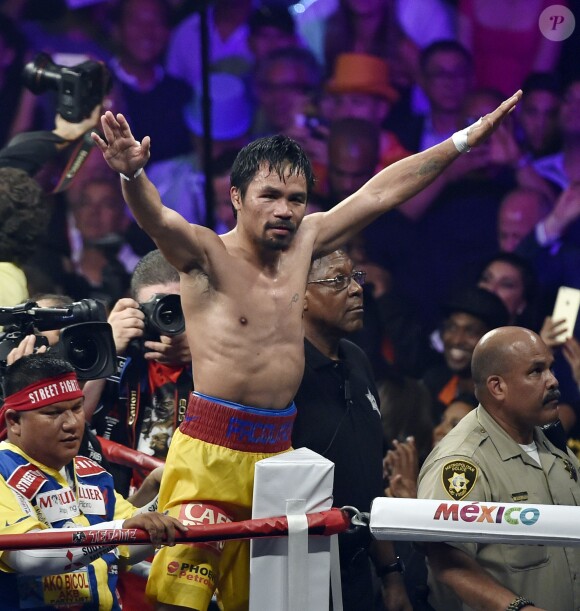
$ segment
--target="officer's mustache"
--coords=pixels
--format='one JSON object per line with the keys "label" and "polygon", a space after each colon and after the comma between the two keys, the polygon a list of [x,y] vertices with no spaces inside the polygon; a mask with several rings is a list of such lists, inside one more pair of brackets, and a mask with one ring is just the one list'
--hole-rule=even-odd
{"label": "officer's mustache", "polygon": [[561,396],[561,394],[559,390],[552,390],[554,391],[549,391],[546,395],[543,402],[544,405],[553,401],[559,401]]}

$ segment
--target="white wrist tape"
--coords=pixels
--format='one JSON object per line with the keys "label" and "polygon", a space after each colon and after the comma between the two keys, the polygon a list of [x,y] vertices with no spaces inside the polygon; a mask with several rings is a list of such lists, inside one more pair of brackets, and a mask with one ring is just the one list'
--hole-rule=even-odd
{"label": "white wrist tape", "polygon": [[143,167],[141,167],[134,173],[132,177],[130,177],[122,173],[120,173],[121,178],[127,181],[130,181],[138,177],[143,171]]}
{"label": "white wrist tape", "polygon": [[468,133],[471,127],[478,125],[482,122],[481,117],[477,122],[457,132],[452,135],[452,140],[457,150],[461,153],[469,152],[471,149],[468,144]]}
{"label": "white wrist tape", "polygon": [[[126,175],[122,173],[120,173],[121,178],[127,181],[130,181],[136,178],[143,172],[143,168],[138,168],[140,169],[136,170],[132,177]],[[141,145],[141,141],[135,141],[135,144],[139,146]]]}

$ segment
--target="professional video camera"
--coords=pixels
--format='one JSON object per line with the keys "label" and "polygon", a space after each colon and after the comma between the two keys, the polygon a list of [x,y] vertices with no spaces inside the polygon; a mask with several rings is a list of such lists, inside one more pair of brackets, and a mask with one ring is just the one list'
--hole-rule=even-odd
{"label": "professional video camera", "polygon": [[100,103],[111,88],[111,80],[109,71],[102,62],[89,60],[70,67],[56,64],[47,53],[39,53],[33,61],[26,64],[23,73],[23,82],[26,87],[35,94],[40,94],[52,89],[57,92],[57,112],[66,120],[72,123],[78,123],[89,116],[94,108]]}
{"label": "professional video camera", "polygon": [[48,346],[47,339],[35,332],[61,329],[59,342],[49,349],[52,353],[69,361],[73,366],[80,380],[103,378],[113,375],[117,369],[116,351],[111,326],[106,322],[106,313],[104,304],[92,299],[83,300],[59,307],[39,307],[37,303],[31,301],[12,307],[0,307],[0,325],[4,325],[4,330],[0,335],[0,372],[6,365],[6,359],[10,351],[17,346],[28,335],[33,334],[37,336],[35,347]]}
{"label": "professional video camera", "polygon": [[185,323],[179,295],[175,294],[161,294],[155,294],[146,302],[139,304],[139,308],[145,315],[145,327],[144,340],[159,341],[159,335],[173,336],[183,333],[185,329]]}

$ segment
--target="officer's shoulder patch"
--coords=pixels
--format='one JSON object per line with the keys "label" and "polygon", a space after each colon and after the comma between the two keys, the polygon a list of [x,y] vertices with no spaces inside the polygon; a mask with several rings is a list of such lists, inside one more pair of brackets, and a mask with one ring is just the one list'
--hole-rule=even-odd
{"label": "officer's shoulder patch", "polygon": [[443,488],[452,499],[456,500],[460,500],[467,496],[474,486],[476,482],[479,472],[478,467],[469,461],[462,459],[447,461],[442,468],[441,475]]}

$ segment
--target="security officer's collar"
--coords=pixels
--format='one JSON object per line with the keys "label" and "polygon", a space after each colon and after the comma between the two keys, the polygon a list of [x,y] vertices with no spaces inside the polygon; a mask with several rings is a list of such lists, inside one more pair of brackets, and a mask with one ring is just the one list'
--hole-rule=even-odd
{"label": "security officer's collar", "polygon": [[[522,451],[519,445],[492,417],[481,404],[476,408],[477,419],[483,429],[488,432],[490,438],[502,460],[506,461],[522,454]],[[539,466],[534,460],[529,463],[539,468]],[[531,459],[525,456],[526,462]]]}

